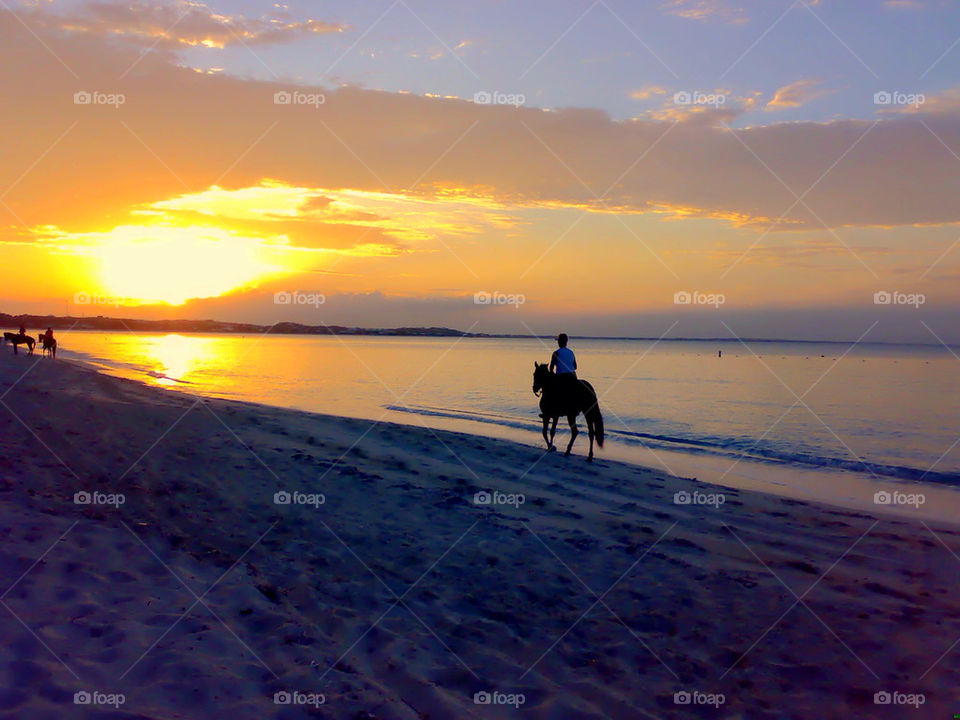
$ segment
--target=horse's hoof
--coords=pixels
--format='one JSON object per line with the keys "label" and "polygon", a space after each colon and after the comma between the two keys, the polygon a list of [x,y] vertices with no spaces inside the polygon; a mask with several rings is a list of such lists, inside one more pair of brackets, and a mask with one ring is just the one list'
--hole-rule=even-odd
{"label": "horse's hoof", "polygon": [[587,462],[592,462],[594,458],[589,456],[586,458]]}
{"label": "horse's hoof", "polygon": [[551,446],[548,447],[547,452],[554,452],[556,451],[556,447],[551,445]]}
{"label": "horse's hoof", "polygon": [[572,454],[570,453],[572,452],[568,451],[564,453],[564,457],[568,457]]}

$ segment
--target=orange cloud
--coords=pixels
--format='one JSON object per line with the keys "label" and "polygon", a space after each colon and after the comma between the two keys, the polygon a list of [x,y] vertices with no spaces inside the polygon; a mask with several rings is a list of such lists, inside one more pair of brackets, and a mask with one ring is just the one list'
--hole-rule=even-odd
{"label": "orange cloud", "polygon": [[777,90],[770,102],[766,105],[765,110],[772,111],[800,107],[817,98],[829,93],[820,87],[820,81],[813,79],[803,79],[782,87]]}
{"label": "orange cloud", "polygon": [[242,16],[217,14],[201,3],[184,0],[171,4],[142,0],[138,2],[94,2],[83,6],[83,12],[73,15],[48,17],[49,23],[70,31],[118,37],[160,47],[178,47],[201,46],[221,48],[233,44],[256,44],[279,43],[304,35],[340,32],[344,29],[342,25],[315,20],[295,21],[285,14],[268,19],[255,19]]}
{"label": "orange cloud", "polygon": [[[177,66],[170,57],[107,41],[93,33],[63,33],[36,23],[37,14],[25,18],[44,42],[37,42],[9,12],[0,14],[0,93],[19,111],[7,114],[5,131],[12,139],[0,169],[0,186],[10,190],[4,200],[16,216],[1,210],[3,226],[55,226],[79,233],[127,222],[130,211],[216,187],[234,190],[258,187],[265,177],[333,199],[326,189],[353,193],[358,214],[326,218],[344,243],[357,232],[343,228],[360,222],[382,242],[412,241],[430,229],[416,218],[453,218],[442,230],[466,237],[483,225],[510,224],[512,208],[587,208],[597,212],[651,212],[664,207],[695,208],[698,214],[744,224],[784,216],[777,228],[926,225],[960,222],[954,190],[958,163],[939,143],[960,148],[960,110],[945,108],[922,119],[898,114],[870,121],[794,122],[729,130],[742,108],[706,108],[681,118],[653,116],[618,122],[600,110],[515,108],[346,87],[327,92],[320,106],[276,105],[273,96],[290,85],[199,73]],[[74,93],[81,90],[123,93],[126,102],[118,107],[73,104]],[[453,194],[462,204],[453,216],[451,204],[435,204]],[[139,58],[137,72],[117,80]],[[817,183],[801,204],[795,198]],[[316,229],[309,242],[323,245]],[[27,82],[21,68],[33,68]]]}
{"label": "orange cloud", "polygon": [[747,22],[747,18],[743,9],[729,4],[726,0],[669,0],[661,7],[670,14],[689,19],[704,21],[712,19],[717,19],[730,24],[741,24]]}

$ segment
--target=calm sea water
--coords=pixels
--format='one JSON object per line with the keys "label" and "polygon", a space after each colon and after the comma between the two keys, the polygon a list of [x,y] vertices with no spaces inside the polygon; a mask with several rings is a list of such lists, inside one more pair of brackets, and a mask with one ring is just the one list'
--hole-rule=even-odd
{"label": "calm sea water", "polygon": [[[946,348],[863,344],[757,343],[686,341],[574,340],[581,376],[593,383],[601,399],[610,445],[622,458],[633,446],[648,452],[749,460],[807,468],[840,469],[872,476],[960,484],[960,362]],[[128,333],[74,332],[61,336],[62,355],[91,362],[113,373],[196,393],[325,413],[429,425],[537,441],[537,402],[531,391],[533,362],[548,360],[552,347],[535,339],[482,339],[134,334]]]}

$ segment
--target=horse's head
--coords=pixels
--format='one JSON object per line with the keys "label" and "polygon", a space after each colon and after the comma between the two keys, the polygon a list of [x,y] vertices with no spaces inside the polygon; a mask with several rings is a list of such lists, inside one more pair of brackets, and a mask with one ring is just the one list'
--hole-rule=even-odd
{"label": "horse's head", "polygon": [[548,364],[540,364],[535,361],[535,367],[533,379],[533,393],[537,396],[544,388],[550,375],[550,372]]}

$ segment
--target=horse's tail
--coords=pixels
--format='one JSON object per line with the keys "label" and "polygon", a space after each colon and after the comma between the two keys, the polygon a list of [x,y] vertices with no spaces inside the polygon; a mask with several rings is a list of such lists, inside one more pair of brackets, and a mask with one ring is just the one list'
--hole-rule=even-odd
{"label": "horse's tail", "polygon": [[604,424],[602,415],[599,406],[599,401],[594,390],[588,383],[584,383],[589,390],[588,396],[589,396],[588,406],[584,412],[584,415],[589,427],[593,431],[598,447],[602,448],[604,443]]}

